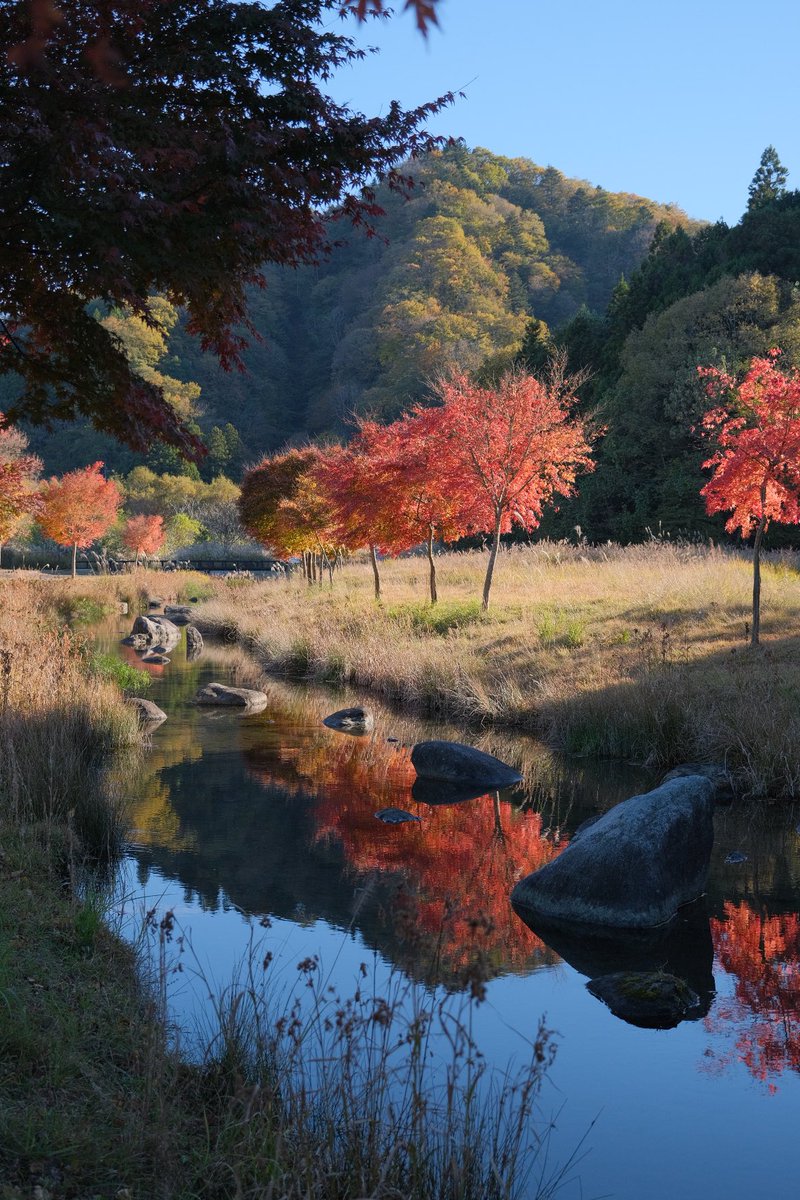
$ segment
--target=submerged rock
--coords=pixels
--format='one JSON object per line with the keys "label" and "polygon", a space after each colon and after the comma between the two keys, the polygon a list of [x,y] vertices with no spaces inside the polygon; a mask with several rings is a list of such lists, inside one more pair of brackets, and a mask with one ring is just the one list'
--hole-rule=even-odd
{"label": "submerged rock", "polygon": [[470,786],[480,787],[485,790],[499,790],[521,782],[522,778],[518,771],[491,755],[465,744],[438,740],[416,743],[412,750],[411,761],[420,778]]}
{"label": "submerged rock", "polygon": [[603,976],[590,980],[586,986],[590,993],[603,1001],[615,1015],[631,1024],[646,1028],[672,1028],[679,1024],[691,1010],[699,1008],[700,999],[684,980],[662,971],[652,972],[624,972]]}
{"label": "submerged rock", "polygon": [[487,788],[482,785],[468,785],[434,779],[418,778],[412,784],[412,796],[415,802],[433,806],[454,805],[478,798],[487,794]]}
{"label": "submerged rock", "polygon": [[614,974],[669,973],[684,981],[700,998],[698,1007],[688,1010],[682,1019],[696,1021],[707,1015],[716,993],[713,970],[714,949],[705,901],[700,899],[681,908],[674,919],[661,926],[647,929],[625,929],[542,921],[528,910],[518,909],[518,914],[539,938],[576,971],[591,980]]}
{"label": "submerged rock", "polygon": [[726,865],[737,864],[741,864],[748,861],[748,855],[738,851],[733,851],[727,855],[724,861]]}
{"label": "submerged rock", "polygon": [[713,841],[714,788],[709,780],[698,775],[673,780],[647,793],[623,802],[583,829],[558,858],[520,881],[512,891],[512,903],[543,920],[622,928],[650,928],[670,920],[680,908],[704,892]]}
{"label": "submerged rock", "polygon": [[323,725],[336,730],[353,734],[363,734],[371,731],[374,727],[374,719],[372,714],[366,709],[360,706],[356,706],[336,711],[323,719]]}
{"label": "submerged rock", "polygon": [[195,699],[195,703],[202,706],[217,706],[238,707],[250,710],[259,710],[265,707],[268,699],[266,694],[255,689],[239,688],[217,683],[211,683],[198,690]]}
{"label": "submerged rock", "polygon": [[141,724],[148,725],[154,725],[162,723],[167,718],[167,714],[162,710],[153,702],[141,697],[127,697],[126,702],[136,709]]}
{"label": "submerged rock", "polygon": [[171,661],[169,657],[162,652],[162,648],[156,648],[155,650],[146,652],[141,658],[141,662],[147,664],[166,665]]}
{"label": "submerged rock", "polygon": [[376,818],[387,824],[398,824],[412,822],[420,822],[421,818],[401,809],[393,807],[389,807],[378,811],[374,814]]}

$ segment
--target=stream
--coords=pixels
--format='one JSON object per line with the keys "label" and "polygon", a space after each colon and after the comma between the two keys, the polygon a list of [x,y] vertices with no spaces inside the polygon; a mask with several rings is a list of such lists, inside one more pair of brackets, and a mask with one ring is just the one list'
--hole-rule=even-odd
{"label": "stream", "polygon": [[[542,1121],[552,1124],[547,1153],[553,1163],[580,1155],[557,1194],[571,1200],[728,1200],[759,1195],[785,1200],[798,1195],[798,1155],[793,1148],[800,1108],[800,834],[793,806],[736,804],[717,808],[715,843],[707,895],[641,963],[641,969],[665,968],[685,978],[702,999],[702,1014],[669,1030],[640,1029],[619,1019],[585,987],[590,977],[616,967],[602,950],[577,944],[548,945],[520,920],[507,900],[515,880],[556,857],[580,822],[657,783],[659,776],[638,766],[563,758],[527,736],[462,728],[402,715],[367,696],[267,681],[268,705],[261,713],[192,706],[196,689],[211,681],[255,686],[257,674],[239,649],[208,643],[197,661],[187,661],[184,637],[166,665],[146,665],[153,682],[145,694],[168,713],[125,788],[131,803],[131,832],[116,884],[118,925],[131,940],[143,937],[144,913],[173,911],[178,932],[170,948],[169,1013],[189,1047],[195,1030],[209,1024],[209,996],[224,991],[252,944],[269,950],[276,989],[290,991],[300,961],[316,957],[324,982],[348,996],[364,963],[379,985],[401,976],[436,994],[467,989],[469,965],[478,951],[486,983],[485,999],[473,1011],[473,1035],[488,1060],[502,1067],[519,1059],[544,1016],[558,1048],[541,1096]],[[409,746],[435,736],[470,742],[519,767],[525,782],[515,789],[454,804],[437,804],[414,788]],[[356,738],[322,726],[327,713],[360,702],[376,716],[374,732]],[[130,620],[101,629],[97,645],[140,667],[138,654],[118,641],[130,629]],[[390,826],[375,819],[375,812],[394,805],[421,820]]]}

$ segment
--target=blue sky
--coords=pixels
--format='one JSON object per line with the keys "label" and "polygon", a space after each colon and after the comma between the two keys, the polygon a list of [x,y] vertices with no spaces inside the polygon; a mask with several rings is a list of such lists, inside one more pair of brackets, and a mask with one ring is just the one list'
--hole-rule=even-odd
{"label": "blue sky", "polygon": [[440,0],[441,27],[423,40],[407,12],[387,22],[372,22],[356,36],[361,43],[381,46],[381,53],[340,73],[331,89],[336,97],[371,115],[395,98],[408,107],[466,85],[466,98],[431,121],[430,128],[510,156],[523,156],[615,191],[629,191],[683,207],[692,217],[736,223],[746,204],[748,186],[764,147],[772,142],[790,173],[788,185],[800,189],[800,70],[796,62],[800,35],[799,0],[675,0],[671,3],[602,0]]}

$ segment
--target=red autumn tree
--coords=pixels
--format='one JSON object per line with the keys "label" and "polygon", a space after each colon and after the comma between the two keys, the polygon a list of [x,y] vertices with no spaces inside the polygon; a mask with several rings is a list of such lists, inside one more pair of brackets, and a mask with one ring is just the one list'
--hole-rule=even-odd
{"label": "red autumn tree", "polygon": [[86,548],[107,532],[116,519],[122,499],[119,487],[114,481],[105,479],[102,473],[103,462],[96,462],[90,466],[67,473],[61,479],[53,478],[42,488],[42,508],[38,520],[45,534],[61,545],[72,547],[72,576],[76,575],[77,548]]}
{"label": "red autumn tree", "polygon": [[401,552],[421,543],[426,545],[429,567],[429,587],[431,604],[437,603],[436,565],[433,551],[434,539],[454,540],[464,535],[471,526],[474,497],[467,478],[451,460],[449,439],[443,435],[448,416],[446,409],[418,409],[377,432],[371,448],[373,467],[382,492],[381,506],[386,516],[390,550]]}
{"label": "red autumn tree", "polygon": [[[0,428],[0,553],[4,543],[13,535],[25,517],[36,512],[41,500],[34,485],[43,465],[38,457],[27,454],[28,440],[20,430]],[[0,412],[0,422],[4,418]]]}
{"label": "red autumn tree", "polygon": [[312,466],[311,473],[330,507],[333,536],[339,545],[352,549],[367,546],[370,552],[376,600],[381,599],[381,584],[377,551],[386,550],[391,542],[391,521],[384,502],[385,497],[382,483],[377,472],[373,449],[382,429],[373,422],[363,421],[359,427],[359,432],[347,447],[333,447]]}
{"label": "red autumn tree", "polygon": [[760,554],[765,533],[771,522],[797,524],[800,520],[800,370],[780,370],[776,361],[781,351],[774,350],[765,358],[754,358],[740,382],[716,368],[699,368],[706,380],[709,395],[726,401],[705,415],[701,429],[716,444],[715,453],[702,465],[713,468],[713,476],[701,490],[709,513],[731,511],[725,529],[753,537],[753,584],[751,645],[760,643]]}
{"label": "red autumn tree", "polygon": [[333,511],[334,525],[341,544],[352,547],[369,546],[374,575],[376,599],[381,597],[377,550],[395,555],[422,543],[426,543],[430,567],[430,594],[432,603],[437,601],[434,538],[454,539],[464,533],[467,504],[463,489],[454,488],[451,480],[445,486],[440,464],[441,446],[429,434],[437,416],[433,410],[421,410],[384,427],[367,419],[360,423],[357,434],[348,447],[329,452],[313,469]]}
{"label": "red autumn tree", "polygon": [[595,434],[586,418],[575,414],[576,390],[586,376],[567,376],[563,359],[555,361],[545,379],[516,370],[505,373],[495,387],[480,387],[461,372],[439,383],[437,390],[442,405],[429,428],[433,459],[439,463],[440,486],[460,496],[466,487],[470,495],[470,527],[476,532],[491,532],[493,537],[483,591],[483,608],[488,608],[493,575],[501,537],[515,525],[529,531],[538,526],[543,508],[556,494],[571,495],[579,472],[592,470],[591,443]]}
{"label": "red autumn tree", "polygon": [[165,537],[164,518],[160,515],[140,515],[129,518],[126,523],[122,538],[124,546],[135,554],[137,563],[140,556],[155,555],[164,546]]}

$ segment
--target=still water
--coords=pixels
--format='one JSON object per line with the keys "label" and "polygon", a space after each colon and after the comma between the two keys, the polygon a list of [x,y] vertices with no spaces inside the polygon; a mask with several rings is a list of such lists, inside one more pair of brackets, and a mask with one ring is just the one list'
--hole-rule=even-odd
{"label": "still water", "polygon": [[[719,808],[708,896],[691,916],[637,960],[620,960],[607,948],[563,941],[550,946],[524,924],[507,903],[513,882],[561,852],[578,823],[658,781],[646,769],[560,758],[528,737],[470,731],[401,716],[369,699],[376,730],[358,738],[326,729],[324,715],[364,697],[266,683],[270,704],[259,714],[193,707],[191,698],[208,681],[249,683],[240,653],[209,644],[197,662],[188,663],[183,639],[167,666],[147,666],[153,680],[148,694],[169,716],[155,732],[141,768],[127,783],[132,803],[132,832],[120,879],[121,919],[127,935],[137,937],[146,911],[174,911],[181,942],[170,984],[170,1012],[185,1034],[207,1019],[209,995],[224,988],[253,941],[271,953],[275,986],[290,988],[300,959],[319,956],[321,978],[350,995],[362,962],[379,983],[398,970],[433,991],[465,989],[465,970],[478,950],[489,978],[485,1000],[475,1011],[474,1036],[489,1060],[504,1065],[521,1057],[543,1014],[559,1048],[542,1096],[543,1115],[555,1123],[547,1153],[553,1162],[566,1160],[580,1146],[581,1158],[558,1194],[568,1199],[614,1196],[620,1200],[733,1200],[761,1195],[784,1200],[800,1195],[800,838],[797,812],[785,805]],[[526,783],[503,793],[441,806],[414,791],[408,746],[432,736],[470,741],[520,767]],[[686,979],[703,1000],[703,1015],[669,1030],[644,1030],[621,1021],[586,990],[588,978],[622,966],[671,970]],[[373,814],[390,805],[420,816],[420,822],[385,826]],[[107,649],[118,645],[119,630],[106,634]],[[120,645],[119,652],[138,665],[137,654]],[[747,860],[725,863],[734,850]]]}

